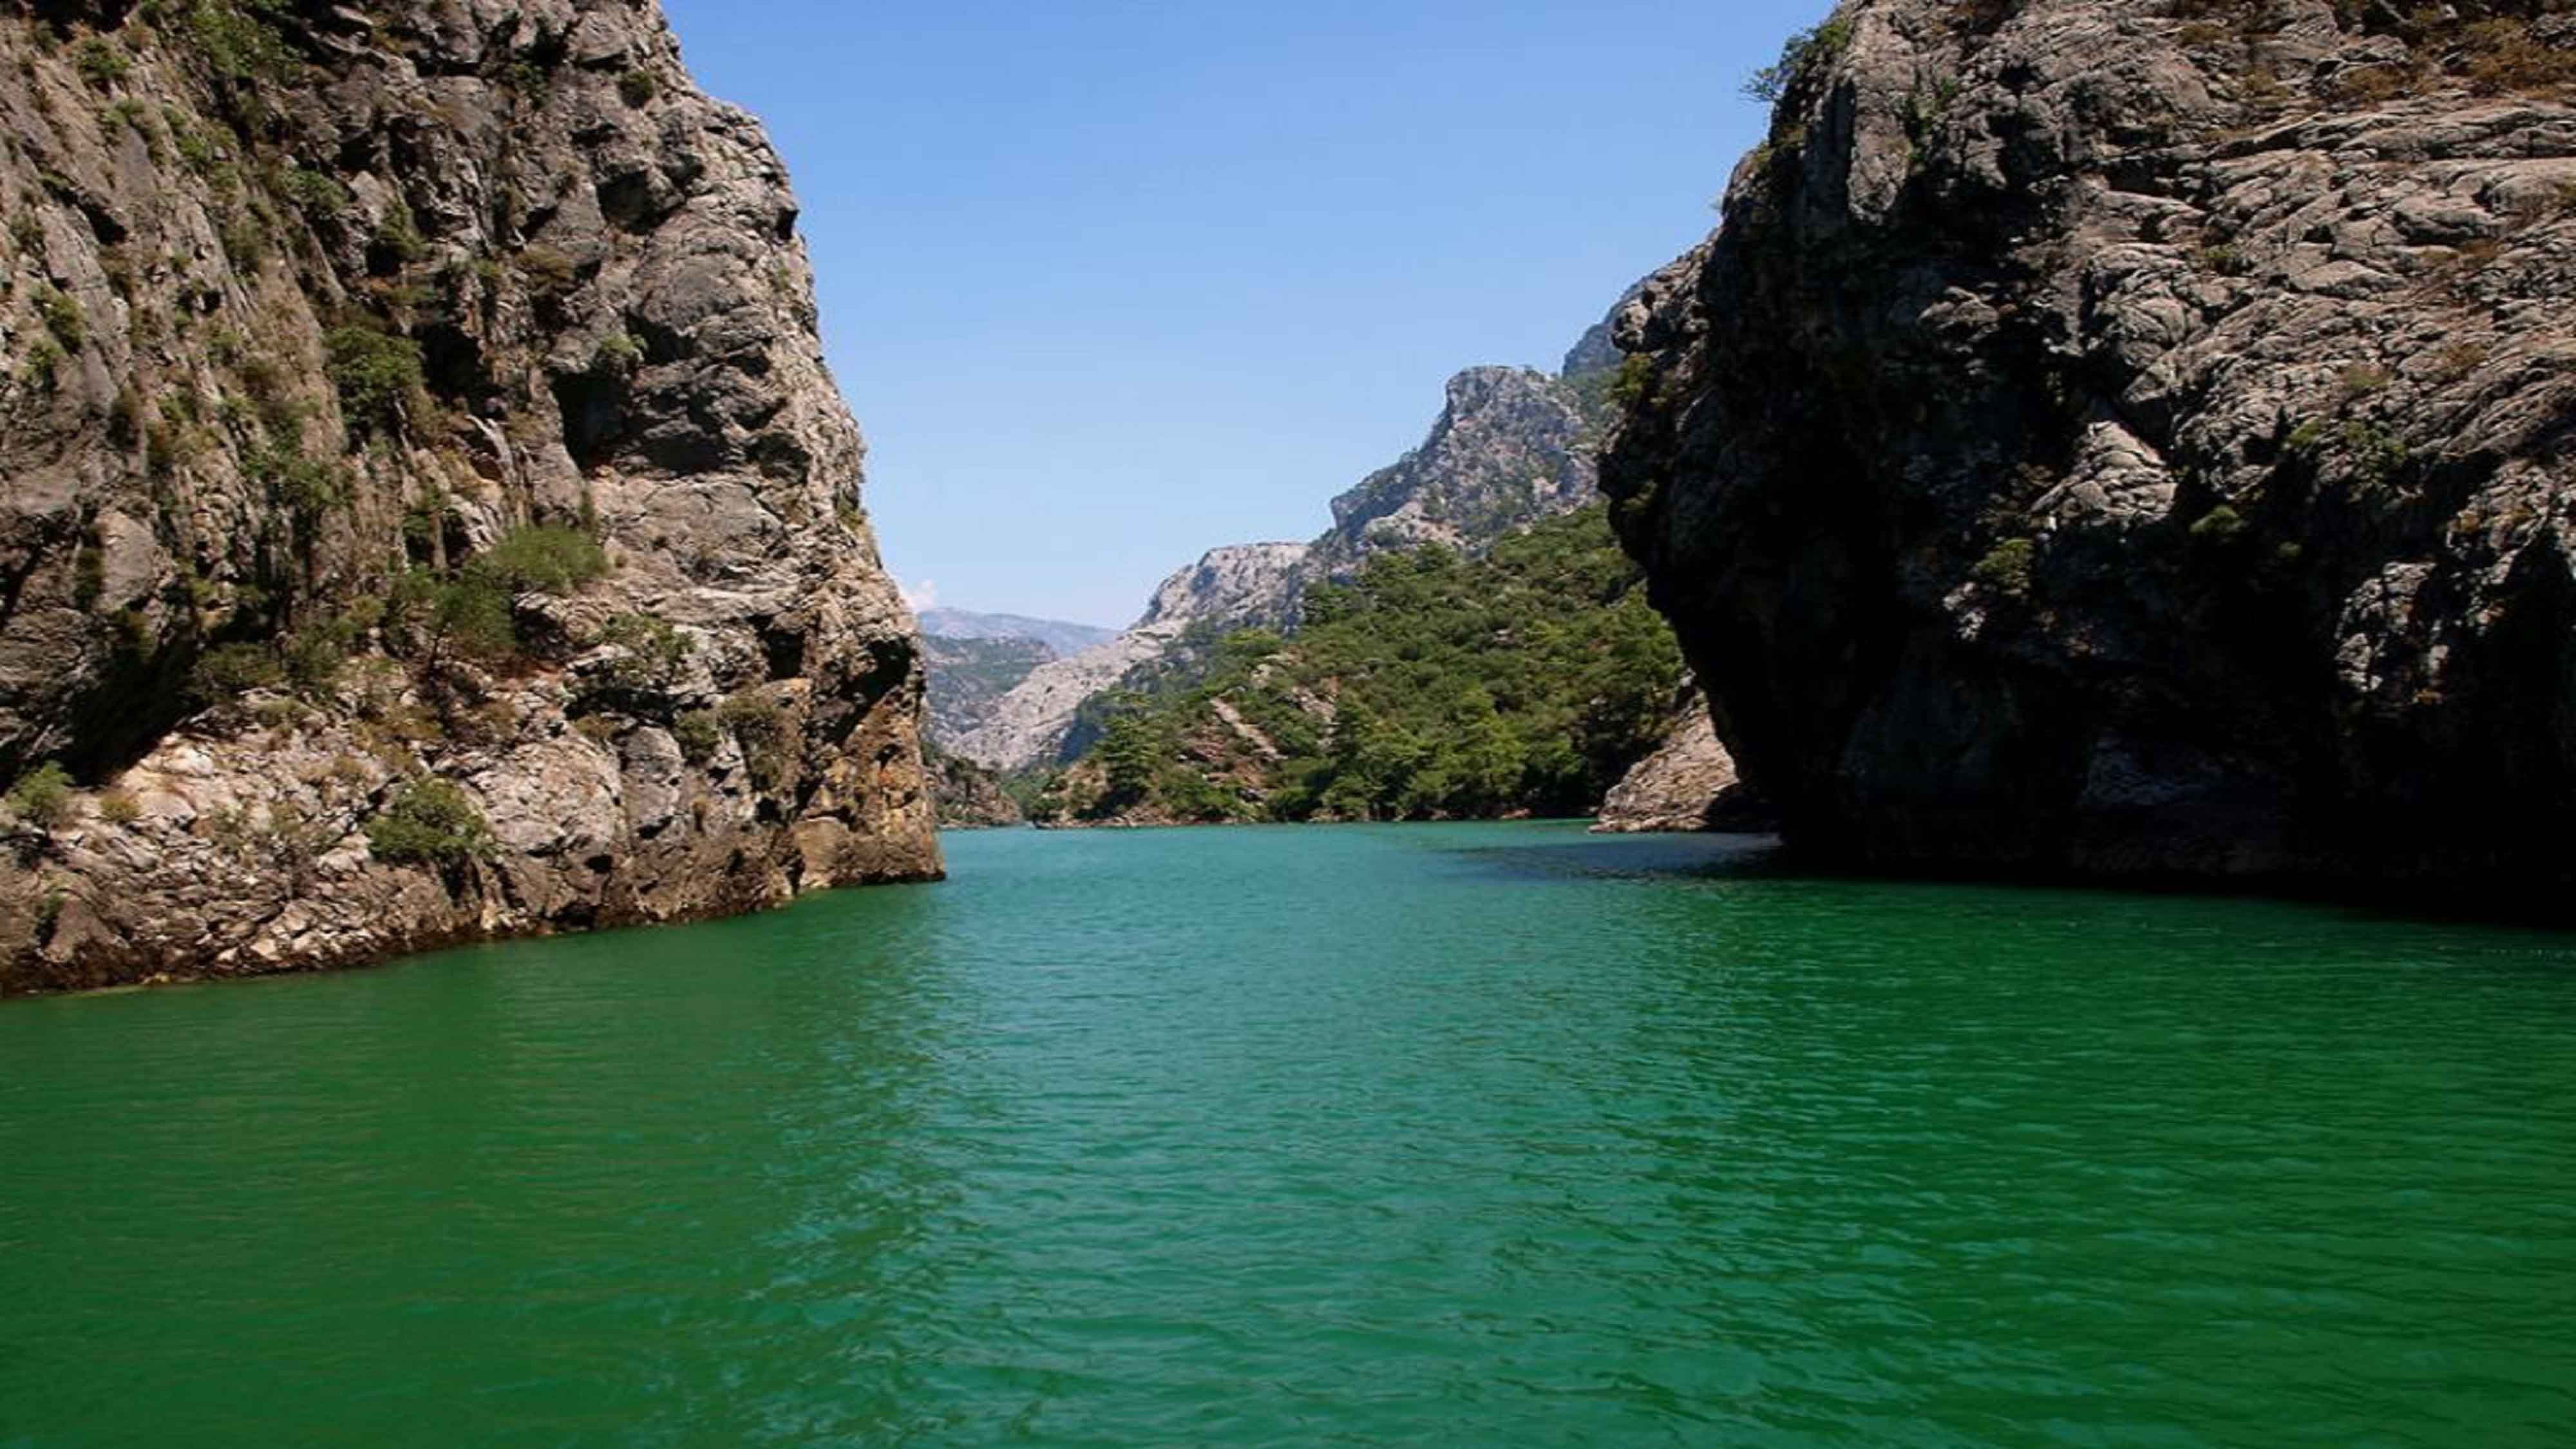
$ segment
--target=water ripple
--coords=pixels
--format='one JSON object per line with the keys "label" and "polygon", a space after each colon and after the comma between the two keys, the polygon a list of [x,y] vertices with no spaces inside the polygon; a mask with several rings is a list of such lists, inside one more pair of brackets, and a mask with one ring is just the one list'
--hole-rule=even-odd
{"label": "water ripple", "polygon": [[755,921],[467,952],[348,977],[12,1006],[0,1028],[0,1445],[451,1444],[2553,1445],[2576,1420],[2576,948],[2557,935],[2392,922],[2300,905],[1801,880],[1741,840],[1591,840],[1560,826],[981,836],[953,841],[951,885],[843,895]]}

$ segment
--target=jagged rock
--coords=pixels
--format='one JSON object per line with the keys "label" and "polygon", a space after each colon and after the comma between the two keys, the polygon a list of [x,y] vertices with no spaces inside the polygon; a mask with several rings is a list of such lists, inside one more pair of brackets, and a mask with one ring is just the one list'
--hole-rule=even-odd
{"label": "jagged rock", "polygon": [[1586,422],[1579,397],[1560,380],[1526,368],[1483,367],[1461,372],[1447,383],[1445,406],[1422,446],[1331,501],[1334,526],[1313,545],[1302,578],[1343,578],[1371,553],[1436,544],[1473,552],[1532,522],[1579,508],[1598,494],[1593,453],[1585,444]]}
{"label": "jagged rock", "polygon": [[1770,142],[1737,170],[1718,233],[1654,279],[1621,316],[1620,342],[1649,361],[1603,470],[1615,517],[1716,702],[1718,732],[1808,853],[1871,866],[2320,878],[2547,890],[2572,874],[2563,823],[2576,796],[2576,575],[2569,566],[2576,424],[2576,124],[2568,30],[2530,3],[2342,7],[2319,0],[2181,8],[2156,0],[2032,0],[2016,6],[1853,0],[1793,64]]}
{"label": "jagged rock", "polygon": [[[89,788],[58,823],[16,825],[0,926],[0,990],[337,965],[446,941],[746,910],[829,884],[935,876],[940,866],[916,736],[921,684],[912,621],[880,565],[859,506],[862,442],[823,365],[794,197],[756,121],[695,91],[650,0],[477,1],[366,12],[201,1],[136,8],[102,2],[0,10],[0,217],[0,572],[0,772],[59,758]],[[585,528],[603,544],[612,572],[567,597],[516,600],[522,657],[470,668],[387,658],[390,628],[358,610],[410,567],[445,570],[531,523]],[[380,858],[365,826],[422,777],[454,782],[494,843],[436,866]],[[338,622],[360,659],[292,693],[190,687],[213,645],[321,638]],[[601,631],[622,614],[659,619],[687,657],[650,682]]]}

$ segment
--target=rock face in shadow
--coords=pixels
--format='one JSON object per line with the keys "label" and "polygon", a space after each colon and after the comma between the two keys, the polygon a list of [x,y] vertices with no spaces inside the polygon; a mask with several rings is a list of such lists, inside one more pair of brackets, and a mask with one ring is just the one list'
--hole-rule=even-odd
{"label": "rock face in shadow", "polygon": [[1024,813],[991,772],[963,758],[945,753],[931,741],[923,747],[939,824],[942,829],[984,829],[1017,826],[1027,823]]}
{"label": "rock face in shadow", "polygon": [[[0,216],[0,773],[18,783],[0,911],[0,990],[327,967],[445,942],[745,911],[839,884],[936,876],[941,866],[917,741],[921,683],[913,622],[884,571],[860,508],[862,441],[823,364],[796,200],[756,120],[696,92],[650,0],[546,0],[365,8],[178,0],[0,9]],[[452,584],[493,579],[512,539],[592,540],[606,572],[545,580],[521,571],[452,610]],[[397,844],[388,817],[439,824]],[[48,761],[68,773],[69,792],[44,788]]]}
{"label": "rock face in shadow", "polygon": [[2538,3],[2403,7],[2299,1],[2181,8],[2156,0],[1854,0],[1789,64],[1771,141],[1737,169],[1719,232],[1650,282],[1619,320],[1636,393],[1603,466],[1616,520],[1715,701],[1717,731],[1807,853],[1864,867],[2272,878],[2515,889],[2569,881],[2576,723],[2576,333],[2566,299],[2576,295],[2576,20]]}

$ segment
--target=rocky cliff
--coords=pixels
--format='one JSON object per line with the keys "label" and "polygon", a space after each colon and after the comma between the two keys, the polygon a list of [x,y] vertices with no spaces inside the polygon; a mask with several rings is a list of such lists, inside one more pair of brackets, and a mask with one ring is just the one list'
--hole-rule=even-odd
{"label": "rocky cliff", "polygon": [[1581,395],[1572,384],[1545,373],[1522,368],[1481,367],[1457,374],[1446,385],[1444,406],[1421,446],[1331,501],[1333,527],[1314,543],[1301,579],[1345,579],[1370,554],[1434,543],[1474,553],[1534,521],[1571,511],[1597,498],[1597,481]]}
{"label": "rocky cliff", "polygon": [[2576,799],[2575,340],[2567,302],[2576,292],[2576,19],[2544,0],[2411,6],[2319,0],[1854,0],[1783,55],[1771,140],[1737,169],[1716,235],[1652,281],[1620,321],[1635,393],[1603,471],[1618,522],[1717,703],[1719,732],[1810,853],[1877,866],[2518,885],[2569,877],[2563,822]]}
{"label": "rocky cliff", "polygon": [[327,966],[460,939],[742,911],[829,884],[935,875],[940,868],[915,732],[921,685],[911,620],[880,566],[858,500],[862,443],[823,366],[794,198],[756,121],[697,93],[651,0],[464,0],[424,7],[176,0],[100,4],[0,5],[0,414],[0,772],[14,779],[0,989]]}

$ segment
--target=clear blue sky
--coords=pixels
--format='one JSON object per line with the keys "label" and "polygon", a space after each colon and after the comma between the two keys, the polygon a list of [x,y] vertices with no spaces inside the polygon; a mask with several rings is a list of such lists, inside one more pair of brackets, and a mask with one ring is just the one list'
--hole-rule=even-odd
{"label": "clear blue sky", "polygon": [[1123,625],[1159,578],[1218,543],[1312,537],[1328,522],[1326,500],[1420,440],[1453,370],[1486,362],[1551,366],[1629,283],[1693,244],[1715,220],[1709,204],[1763,122],[1739,81],[1825,1],[1511,3],[1417,0],[1289,5],[665,0],[692,67],[708,90],[761,114],[792,167],[818,272],[829,357],[871,443],[867,503],[893,571],[950,605]]}

